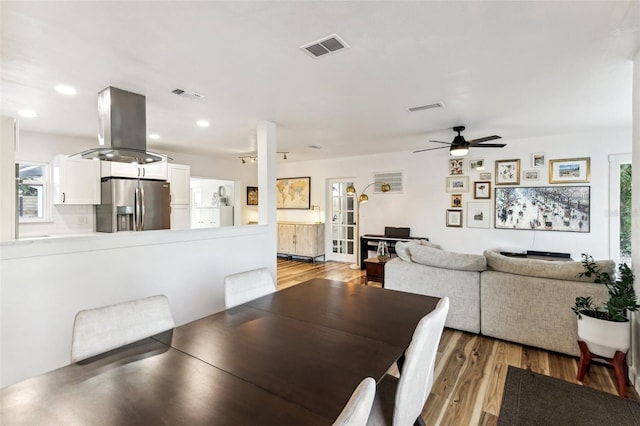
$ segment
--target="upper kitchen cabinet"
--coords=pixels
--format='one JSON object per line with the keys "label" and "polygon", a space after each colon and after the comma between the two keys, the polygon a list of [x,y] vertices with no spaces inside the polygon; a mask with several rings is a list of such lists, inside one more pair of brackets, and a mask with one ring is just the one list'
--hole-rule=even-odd
{"label": "upper kitchen cabinet", "polygon": [[167,180],[168,176],[167,162],[164,161],[141,165],[133,163],[127,163],[111,161],[101,161],[101,173],[102,177],[116,177],[135,178],[161,180]]}
{"label": "upper kitchen cabinet", "polygon": [[87,160],[79,158],[68,157],[64,155],[58,155],[54,157],[53,178],[53,182],[54,204],[96,205],[101,203],[100,168],[99,161]]}

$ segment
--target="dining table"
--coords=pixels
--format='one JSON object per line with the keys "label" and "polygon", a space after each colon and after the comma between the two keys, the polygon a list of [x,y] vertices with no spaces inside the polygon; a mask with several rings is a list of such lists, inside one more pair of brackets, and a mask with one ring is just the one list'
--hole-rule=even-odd
{"label": "dining table", "polygon": [[420,319],[435,309],[439,298],[326,279],[315,278],[294,286],[185,324],[151,337],[0,389],[0,425],[126,425],[133,424],[282,425],[329,425],[336,419],[361,380],[368,376],[380,381],[409,345],[415,328]]}

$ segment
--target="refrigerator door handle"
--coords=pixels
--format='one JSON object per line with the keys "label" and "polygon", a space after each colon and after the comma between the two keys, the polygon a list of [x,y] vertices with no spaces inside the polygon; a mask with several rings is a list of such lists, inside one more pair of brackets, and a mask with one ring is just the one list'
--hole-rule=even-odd
{"label": "refrigerator door handle", "polygon": [[133,230],[135,231],[139,231],[139,197],[139,189],[136,185],[134,192],[134,205]]}
{"label": "refrigerator door handle", "polygon": [[140,230],[143,232],[144,228],[145,204],[144,187],[141,186],[140,189],[140,195],[141,193],[140,202],[141,207],[140,212]]}

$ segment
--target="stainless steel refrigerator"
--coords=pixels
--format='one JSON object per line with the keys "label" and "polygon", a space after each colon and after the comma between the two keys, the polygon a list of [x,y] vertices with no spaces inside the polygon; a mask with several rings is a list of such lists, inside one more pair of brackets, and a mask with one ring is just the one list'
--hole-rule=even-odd
{"label": "stainless steel refrigerator", "polygon": [[118,178],[107,178],[101,182],[101,205],[96,206],[96,232],[141,231],[163,229],[170,229],[170,184],[164,181]]}

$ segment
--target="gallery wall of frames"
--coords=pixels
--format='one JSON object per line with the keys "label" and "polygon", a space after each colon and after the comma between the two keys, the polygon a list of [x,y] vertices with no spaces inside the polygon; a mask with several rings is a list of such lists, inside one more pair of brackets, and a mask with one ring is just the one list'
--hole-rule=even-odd
{"label": "gallery wall of frames", "polygon": [[493,225],[495,229],[553,231],[586,233],[590,232],[590,185],[584,185],[590,183],[590,157],[553,159],[549,159],[545,153],[531,153],[529,158],[506,159],[496,160],[490,164],[482,158],[449,158],[448,175],[445,183],[446,191],[451,194],[450,208],[446,209],[445,222],[447,227],[489,228]]}

